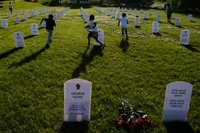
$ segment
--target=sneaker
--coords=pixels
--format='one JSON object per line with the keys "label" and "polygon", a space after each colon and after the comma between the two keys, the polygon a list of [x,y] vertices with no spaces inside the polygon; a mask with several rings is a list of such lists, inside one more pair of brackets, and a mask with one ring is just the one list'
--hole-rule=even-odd
{"label": "sneaker", "polygon": [[50,44],[52,41],[53,40],[50,40]]}

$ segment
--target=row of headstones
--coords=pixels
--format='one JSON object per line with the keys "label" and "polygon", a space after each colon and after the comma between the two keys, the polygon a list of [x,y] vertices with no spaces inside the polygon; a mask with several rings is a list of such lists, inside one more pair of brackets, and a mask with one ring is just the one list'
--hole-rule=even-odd
{"label": "row of headstones", "polygon": [[[187,45],[189,44],[190,34],[190,30],[185,29],[187,30],[181,30],[180,37],[180,44]],[[157,22],[153,22],[152,25],[152,33],[157,34],[159,33],[159,23]]]}
{"label": "row of headstones", "polygon": [[[121,15],[121,10],[123,9],[118,9],[117,13],[116,10],[112,10],[108,9],[107,11],[97,7],[94,7],[94,11],[95,10],[105,15],[109,16],[111,15],[112,17],[118,19],[116,20],[120,19]],[[134,23],[135,26],[140,26],[140,20],[139,15],[137,9],[134,9],[135,20]],[[148,16],[151,15],[152,15],[152,14],[151,10],[147,10],[149,11],[144,13],[142,9],[141,8],[140,13],[143,14],[143,18],[144,20],[148,20]],[[181,17],[176,17],[175,20],[175,26],[180,26],[181,19],[179,18]],[[161,16],[160,12],[157,12],[156,16],[156,20],[157,22],[161,22]],[[188,21],[191,21],[189,22],[193,21],[193,17],[192,14],[188,14]],[[128,15],[132,14],[131,13],[131,9],[128,10]],[[123,14],[123,11],[122,12]],[[173,16],[172,17],[173,19]]]}
{"label": "row of headstones", "polygon": [[[187,45],[189,44],[190,32],[189,30],[182,30],[180,34],[180,44]],[[159,33],[159,23],[157,22],[154,22],[152,24],[152,33],[156,34]],[[140,21],[139,17],[135,17],[134,22],[134,26],[140,26]],[[181,26],[179,24],[181,23],[179,23],[180,21],[179,20],[179,19],[175,21],[177,21],[179,22],[175,22],[176,27],[177,26]],[[158,12],[157,15],[157,21],[158,21],[158,18],[160,18],[160,12]],[[189,19],[193,19],[190,17],[193,15],[189,14],[188,17]],[[101,8],[96,8],[95,6],[95,10],[99,11],[100,9]],[[118,18],[119,16],[119,12],[117,12],[118,14]]]}
{"label": "row of headstones", "polygon": [[[40,9],[30,9],[29,11],[30,17],[34,17],[39,15],[42,14],[43,14],[55,11],[55,8],[53,8],[47,9],[44,8]],[[9,18],[11,17],[11,13],[9,11],[7,14],[8,19]],[[27,15],[28,16],[25,10],[23,10],[22,13],[22,15]],[[19,14],[16,10],[15,15],[15,17],[19,16]]]}
{"label": "row of headstones", "polygon": [[[84,20],[88,25],[90,21],[89,18],[90,15],[86,13],[83,7],[81,7],[80,10],[82,16]],[[98,29],[98,39],[100,42],[104,44],[104,31],[102,29]],[[102,44],[99,44],[95,39],[94,41],[94,45],[99,46]]]}
{"label": "row of headstones", "polygon": [[[14,32],[14,36],[15,44],[16,48],[21,48],[25,46],[25,44],[23,34],[22,32]],[[64,9],[63,10],[58,12],[55,14],[54,15],[54,20],[57,20],[58,19],[71,8],[68,7]],[[31,35],[37,35],[39,34],[38,29],[38,25],[34,23],[32,24],[31,25]],[[42,21],[41,25],[42,27],[46,27],[46,22],[44,21]]]}
{"label": "row of headstones", "polygon": [[[124,8],[120,9],[119,7],[117,11],[116,9],[114,10],[109,9],[105,10],[98,7],[94,7],[94,11],[95,10],[103,14],[108,16],[112,16],[112,18],[116,18],[117,20],[120,19],[121,15],[121,13],[123,13],[127,11],[122,9]],[[148,16],[151,15],[152,15],[152,14],[151,10],[149,10],[146,12],[142,11],[144,10],[142,8],[140,11],[140,14],[143,14],[143,18],[146,19],[148,19]],[[134,9],[134,16],[137,17],[139,16],[139,11],[136,9]],[[130,15],[131,15],[132,10],[130,9],[127,10],[129,16]]]}
{"label": "row of headstones", "polygon": [[[1,21],[1,25],[3,28],[7,28],[8,26],[8,24],[7,19],[2,19]],[[30,10],[30,15],[32,18],[39,15],[39,14],[37,10]],[[55,8],[50,8],[52,9],[44,10],[43,8],[41,12],[44,13],[48,13],[56,11],[55,10]],[[22,21],[21,20],[19,16],[18,12],[16,12],[16,24],[18,24]],[[28,16],[26,12],[24,10],[22,14],[23,14],[23,18],[26,22],[28,20]]]}
{"label": "row of headstones", "polygon": [[[90,121],[91,104],[92,86],[92,82],[86,80],[80,79],[73,79],[66,81],[64,84],[64,121],[71,122],[75,122]],[[166,90],[164,102],[163,113],[162,120],[165,122],[179,121],[186,122],[187,120],[189,110],[189,106],[192,92],[193,85],[187,82],[179,81],[175,81],[177,82],[172,82],[167,85]]]}

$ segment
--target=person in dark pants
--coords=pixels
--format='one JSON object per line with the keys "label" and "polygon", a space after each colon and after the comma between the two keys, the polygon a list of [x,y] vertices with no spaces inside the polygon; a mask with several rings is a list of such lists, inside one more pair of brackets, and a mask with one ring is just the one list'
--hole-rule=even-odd
{"label": "person in dark pants", "polygon": [[43,21],[47,22],[46,23],[46,29],[48,33],[48,36],[46,44],[46,48],[50,48],[50,43],[52,42],[52,38],[54,27],[56,27],[56,24],[53,18],[53,15],[51,14],[49,14],[48,18],[43,18],[40,23],[40,26]]}
{"label": "person in dark pants", "polygon": [[171,22],[171,17],[173,12],[171,4],[168,3],[166,7],[167,20],[170,24]]}
{"label": "person in dark pants", "polygon": [[106,44],[104,44],[98,40],[98,33],[97,22],[96,24],[94,15],[90,15],[89,20],[90,21],[88,25],[85,26],[85,27],[89,32],[88,37],[87,35],[88,41],[88,48],[90,45],[90,38],[94,38],[100,45],[101,49],[104,49],[105,45]]}
{"label": "person in dark pants", "polygon": [[11,2],[10,1],[9,4],[9,9],[12,16],[13,6]]}

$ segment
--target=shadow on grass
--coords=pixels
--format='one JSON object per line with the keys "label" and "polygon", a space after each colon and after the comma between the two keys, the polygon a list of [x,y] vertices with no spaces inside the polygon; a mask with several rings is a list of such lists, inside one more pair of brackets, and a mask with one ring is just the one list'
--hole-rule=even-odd
{"label": "shadow on grass", "polygon": [[123,53],[126,53],[128,49],[129,45],[128,38],[122,38],[120,42],[119,47],[122,49]]}
{"label": "shadow on grass", "polygon": [[81,72],[85,72],[86,68],[87,65],[91,62],[92,62],[94,57],[98,55],[100,56],[104,56],[103,55],[101,48],[98,46],[93,46],[92,50],[90,52],[88,56],[87,53],[87,52],[89,48],[87,47],[83,54],[82,55],[82,61],[74,71],[72,74],[72,78],[74,78],[78,77]]}
{"label": "shadow on grass", "polygon": [[44,29],[46,27],[39,27],[38,30]]}
{"label": "shadow on grass", "polygon": [[24,38],[24,39],[28,39],[33,37],[37,35],[29,35],[25,37]]}
{"label": "shadow on grass", "polygon": [[187,45],[181,45],[183,46],[189,50],[193,51],[194,52],[198,52],[200,51],[191,44]]}
{"label": "shadow on grass", "polygon": [[160,37],[158,36],[162,36],[162,34],[158,33],[153,33],[154,35]]}
{"label": "shadow on grass", "polygon": [[41,48],[39,51],[38,51],[34,53],[33,54],[26,57],[22,60],[21,61],[16,63],[17,62],[10,64],[12,65],[8,68],[10,68],[14,66],[19,67],[17,66],[22,66],[24,64],[36,59],[40,54],[46,50],[46,47]]}
{"label": "shadow on grass", "polygon": [[88,133],[88,126],[89,122],[63,122],[62,126],[61,127],[59,132],[57,133]]}
{"label": "shadow on grass", "polygon": [[194,131],[188,122],[164,122],[164,124],[167,130],[167,133],[196,133]]}
{"label": "shadow on grass", "polygon": [[14,48],[12,49],[11,49],[8,51],[4,53],[3,52],[0,56],[0,60],[1,59],[8,57],[9,55],[14,53],[20,49],[22,48]]}

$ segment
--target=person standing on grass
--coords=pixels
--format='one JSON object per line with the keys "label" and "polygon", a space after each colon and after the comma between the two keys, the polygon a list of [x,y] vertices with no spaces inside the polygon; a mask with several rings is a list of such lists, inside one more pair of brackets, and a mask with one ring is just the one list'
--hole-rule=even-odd
{"label": "person standing on grass", "polygon": [[105,45],[106,44],[104,44],[98,40],[98,32],[97,23],[95,21],[95,16],[94,15],[90,15],[89,20],[89,24],[84,27],[89,31],[87,38],[88,40],[88,48],[90,45],[90,38],[94,38],[100,45],[101,49],[104,49]]}
{"label": "person standing on grass", "polygon": [[118,26],[121,24],[122,35],[124,36],[124,32],[125,32],[127,39],[128,37],[127,29],[128,27],[128,18],[126,17],[126,13],[122,13],[122,17],[123,18],[119,19],[118,24]]}
{"label": "person standing on grass", "polygon": [[50,43],[52,42],[52,38],[54,27],[56,27],[56,24],[53,18],[53,15],[51,14],[49,14],[48,18],[43,18],[40,23],[41,26],[42,21],[45,21],[46,23],[46,29],[48,33],[48,36],[46,44],[46,48],[50,48]]}
{"label": "person standing on grass", "polygon": [[168,3],[166,7],[167,20],[170,24],[171,23],[171,19],[172,13],[173,12],[172,7],[170,3]]}
{"label": "person standing on grass", "polygon": [[9,4],[9,9],[12,16],[13,6],[11,2],[10,1]]}

